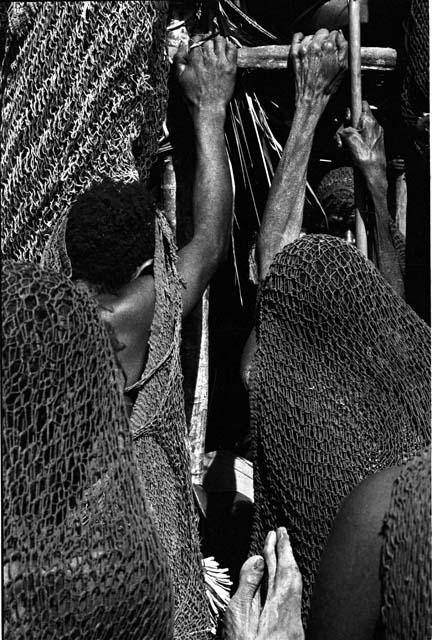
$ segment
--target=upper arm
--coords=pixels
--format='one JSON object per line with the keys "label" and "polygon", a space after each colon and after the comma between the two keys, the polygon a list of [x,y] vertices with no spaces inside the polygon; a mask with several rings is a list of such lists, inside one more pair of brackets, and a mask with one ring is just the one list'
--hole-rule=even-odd
{"label": "upper arm", "polygon": [[102,295],[99,300],[101,307],[101,318],[111,327],[118,345],[116,356],[124,372],[126,379],[126,387],[138,381],[144,368],[147,351],[147,347],[153,319],[155,302],[155,290],[153,276],[142,276],[124,286],[118,295],[106,301]]}
{"label": "upper arm", "polygon": [[399,471],[395,466],[366,479],[350,494],[343,504],[335,520],[325,549],[323,553],[313,595],[308,625],[307,640],[372,640],[380,616],[381,594],[380,575],[380,558],[383,539],[381,533],[384,516],[389,504],[392,485]]}

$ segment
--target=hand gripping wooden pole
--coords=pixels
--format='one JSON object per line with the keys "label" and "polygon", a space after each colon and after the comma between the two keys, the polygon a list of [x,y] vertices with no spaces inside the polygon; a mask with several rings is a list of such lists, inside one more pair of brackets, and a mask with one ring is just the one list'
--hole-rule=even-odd
{"label": "hand gripping wooden pole", "polygon": [[[267,46],[246,47],[248,46],[241,47],[238,51],[238,68],[254,70],[280,70],[287,69],[291,45],[265,45]],[[361,47],[361,69],[365,71],[393,71],[396,65],[397,54],[395,49],[386,47]]]}
{"label": "hand gripping wooden pole", "polygon": [[[351,108],[352,126],[357,128],[362,112],[361,58],[360,15],[360,0],[349,0],[349,62],[351,85]],[[356,245],[359,251],[366,257],[368,256],[366,227],[364,221],[365,203],[364,184],[361,176],[357,170],[354,170],[354,182],[356,217]]]}

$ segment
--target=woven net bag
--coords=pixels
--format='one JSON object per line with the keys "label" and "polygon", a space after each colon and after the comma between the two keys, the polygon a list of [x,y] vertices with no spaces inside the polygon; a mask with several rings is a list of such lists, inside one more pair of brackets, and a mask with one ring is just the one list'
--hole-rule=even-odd
{"label": "woven net bag", "polygon": [[126,413],[123,404],[109,336],[99,319],[97,308],[85,292],[74,286],[68,278],[29,263],[5,262],[2,271],[2,372],[3,565],[4,569],[3,615],[6,637],[15,639],[83,639],[165,640],[172,636],[172,594],[166,556],[157,534],[138,476]]}
{"label": "woven net bag", "polygon": [[[2,247],[5,258],[38,260],[53,228],[67,212],[73,200],[96,180],[107,178],[122,182],[135,182],[139,177],[146,179],[155,154],[166,105],[168,62],[165,45],[167,2],[55,2],[11,3],[8,13],[8,43],[3,71],[3,95],[1,132],[2,214]],[[21,45],[14,60],[8,60],[8,52],[14,51],[17,39]]]}
{"label": "woven net bag", "polygon": [[258,346],[251,377],[251,421],[254,449],[255,515],[252,536],[252,552],[260,552],[267,532],[277,526],[286,526],[292,540],[293,549],[303,577],[303,617],[306,621],[311,593],[321,554],[334,518],[343,500],[363,478],[390,465],[398,464],[430,442],[430,330],[384,280],[376,269],[355,248],[336,238],[316,235],[305,237],[287,246],[275,259],[261,292],[257,324]]}

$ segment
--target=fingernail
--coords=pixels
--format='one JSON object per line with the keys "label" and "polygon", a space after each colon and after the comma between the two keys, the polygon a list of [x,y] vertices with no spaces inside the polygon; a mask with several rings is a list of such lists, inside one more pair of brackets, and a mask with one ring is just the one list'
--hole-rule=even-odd
{"label": "fingernail", "polygon": [[264,560],[262,557],[258,557],[254,564],[254,569],[257,570],[262,570],[264,567]]}

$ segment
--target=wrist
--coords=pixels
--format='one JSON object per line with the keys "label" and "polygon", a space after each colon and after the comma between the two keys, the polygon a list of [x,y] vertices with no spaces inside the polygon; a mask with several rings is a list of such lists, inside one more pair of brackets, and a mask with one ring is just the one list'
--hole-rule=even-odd
{"label": "wrist", "polygon": [[318,107],[318,105],[313,105],[303,102],[297,102],[292,123],[292,128],[296,128],[300,134],[304,134],[305,137],[310,137],[314,132],[321,116],[323,110]]}
{"label": "wrist", "polygon": [[384,164],[378,163],[369,163],[361,166],[360,169],[363,174],[368,187],[372,190],[387,188],[387,177],[386,168]]}
{"label": "wrist", "polygon": [[193,105],[191,111],[192,119],[195,125],[205,124],[207,126],[213,124],[220,124],[224,125],[226,116],[226,105],[222,102],[221,104],[203,105]]}

